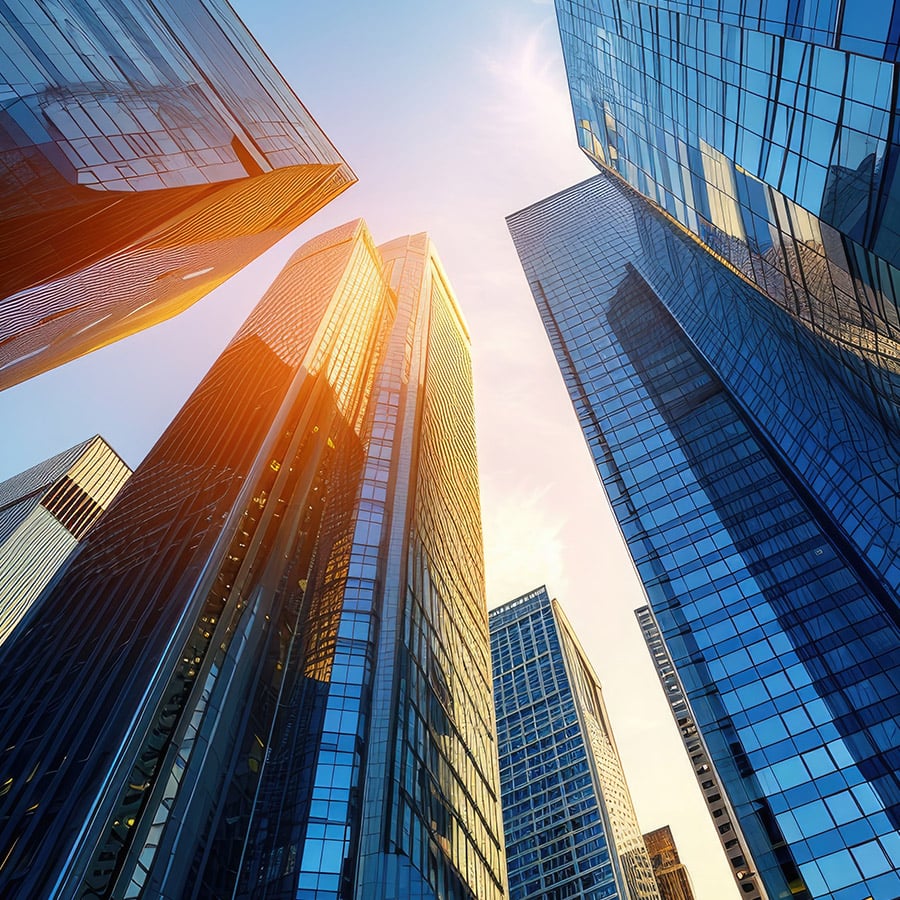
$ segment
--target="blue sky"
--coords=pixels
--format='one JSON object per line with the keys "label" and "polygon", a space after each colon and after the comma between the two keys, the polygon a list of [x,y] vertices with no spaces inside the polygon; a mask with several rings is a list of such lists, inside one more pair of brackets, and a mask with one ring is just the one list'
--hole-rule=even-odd
{"label": "blue sky", "polygon": [[431,233],[467,318],[473,338],[489,606],[497,605],[544,583],[562,603],[599,673],[643,830],[670,823],[701,900],[723,900],[737,895],[631,612],[645,602],[592,465],[505,226],[504,216],[595,173],[577,149],[552,5],[524,0],[393,1],[389,4],[354,2],[235,0],[236,9],[356,173],[361,181],[266,255],[180,317],[0,394],[0,412],[5,438],[0,449],[0,478],[5,478],[99,431],[133,466],[138,464],[295,248],[310,236],[362,215],[379,242],[424,229]]}

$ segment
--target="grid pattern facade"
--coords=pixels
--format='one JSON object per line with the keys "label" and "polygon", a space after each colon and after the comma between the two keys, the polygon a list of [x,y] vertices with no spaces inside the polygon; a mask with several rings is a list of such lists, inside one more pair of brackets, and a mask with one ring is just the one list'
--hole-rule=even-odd
{"label": "grid pattern facade", "polygon": [[831,374],[828,354],[789,316],[716,261],[667,218],[615,181],[602,175],[510,217],[510,228],[585,435],[697,723],[768,894],[827,900],[893,900],[900,892],[900,796],[897,712],[900,658],[895,553],[870,551],[865,489],[849,502],[840,485],[883,482],[886,505],[872,510],[893,533],[898,466],[890,435]]}
{"label": "grid pattern facade", "polygon": [[398,415],[390,490],[392,512],[385,580],[385,601],[372,705],[373,730],[366,773],[365,824],[360,851],[358,897],[411,898],[498,898],[505,895],[505,873],[484,577],[469,334],[440,261],[426,235],[419,235],[381,248],[408,324],[395,332],[390,358],[398,370],[387,389]]}
{"label": "grid pattern facade", "polygon": [[65,564],[89,530],[123,487],[131,473],[130,469],[101,437],[96,436],[51,458],[0,484],[0,644],[7,640],[35,604],[44,588]]}
{"label": "grid pattern facade", "polygon": [[899,148],[893,123],[900,10],[891,0],[863,3],[793,3],[732,0],[560,0],[556,3],[580,146],[599,167],[613,171],[666,212],[717,257],[759,287],[776,304],[824,341],[830,354],[843,362],[841,374],[872,411],[897,427],[900,392],[900,269],[900,182],[895,174]]}
{"label": "grid pattern facade", "polygon": [[[30,630],[4,645],[0,715],[7,744],[1,763],[9,813],[0,829],[6,863],[0,873],[0,893],[34,896],[181,896],[187,883],[198,896],[215,896],[236,884],[265,757],[274,755],[278,703],[297,677],[296,640],[305,615],[313,618],[304,590],[319,546],[324,553],[346,530],[354,495],[342,476],[360,465],[361,438],[335,401],[341,386],[311,372],[317,337],[348,306],[358,313],[357,328],[365,333],[367,354],[355,353],[356,403],[367,403],[367,360],[384,338],[393,310],[373,243],[359,222],[328,233],[311,254],[301,247],[285,280],[278,280],[202,381],[44,603]],[[49,662],[29,701],[13,690],[37,651]],[[299,344],[286,360],[273,335],[276,320]],[[355,333],[330,337],[335,358],[357,342]],[[354,288],[337,290],[346,271]]]}
{"label": "grid pattern facade", "polygon": [[90,0],[81,4],[4,4],[0,14],[0,246],[5,263],[0,279],[0,387],[7,386],[181,312],[291,230],[355,180],[353,174],[225,1],[155,2]]}
{"label": "grid pattern facade", "polygon": [[602,703],[599,684],[558,606],[543,587],[489,612],[510,898],[515,899],[576,897],[660,900]]}
{"label": "grid pattern facade", "polygon": [[[315,900],[377,896],[486,898],[503,896],[500,818],[492,721],[467,337],[447,287],[421,288],[427,270],[436,281],[441,268],[426,237],[402,239],[383,258],[362,221],[320,235],[298,250],[173,422],[24,633],[17,634],[0,655],[0,722],[9,742],[0,758],[0,789],[7,814],[0,826],[0,891],[4,896],[249,898]],[[442,587],[428,594],[433,623],[427,642],[414,638],[421,626],[408,591],[387,590],[384,573],[405,572],[415,559]],[[17,689],[35,652],[51,662],[27,699]],[[409,694],[372,699],[385,683],[401,688],[417,670],[425,676]],[[384,792],[374,799],[368,785],[380,778]],[[396,780],[415,752],[413,774]],[[380,854],[385,866],[375,872],[367,865]],[[407,791],[415,819],[399,803]]]}
{"label": "grid pattern facade", "polygon": [[[657,624],[649,607],[642,607],[635,612],[667,701],[671,709],[683,743],[724,851],[742,896],[749,900],[768,900],[757,873],[757,866],[750,855],[738,821],[723,791],[722,785],[698,728],[677,672],[672,663]],[[649,835],[645,835],[652,860],[654,855]],[[664,895],[664,886],[661,879],[656,878]]]}

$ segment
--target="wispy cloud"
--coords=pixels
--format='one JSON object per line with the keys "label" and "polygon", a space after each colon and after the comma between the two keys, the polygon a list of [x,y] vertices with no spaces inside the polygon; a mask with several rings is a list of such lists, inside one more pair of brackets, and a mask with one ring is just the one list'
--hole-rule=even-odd
{"label": "wispy cloud", "polygon": [[498,38],[491,50],[480,57],[487,79],[482,128],[501,133],[510,160],[528,159],[528,173],[533,176],[536,159],[558,167],[580,156],[575,148],[571,111],[555,20],[552,10],[538,26],[507,13],[500,24]]}

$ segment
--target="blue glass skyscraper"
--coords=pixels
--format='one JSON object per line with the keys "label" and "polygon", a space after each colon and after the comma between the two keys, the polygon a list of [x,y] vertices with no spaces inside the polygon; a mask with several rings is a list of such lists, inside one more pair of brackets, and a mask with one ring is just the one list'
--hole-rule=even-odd
{"label": "blue glass skyscraper", "polygon": [[823,900],[893,900],[900,892],[900,730],[900,631],[898,627],[897,538],[898,457],[895,432],[840,374],[834,348],[701,246],[696,239],[613,175],[602,175],[509,217],[510,229],[587,440],[717,775],[732,805],[768,896]]}
{"label": "blue glass skyscraper", "polygon": [[695,762],[717,770],[767,895],[856,900],[892,900],[900,894],[900,693],[900,380],[896,105],[898,13],[893,3],[809,4],[619,0],[560,0],[556,3],[579,144],[605,174],[510,217],[512,234],[588,441],[709,757]]}
{"label": "blue glass skyscraper", "polygon": [[600,168],[613,171],[682,226],[723,263],[735,269],[821,341],[823,349],[842,363],[835,372],[873,413],[896,427],[900,424],[900,374],[897,364],[900,335],[900,146],[895,119],[900,8],[893,1],[792,3],[781,0],[556,0],[558,17],[580,147]]}
{"label": "blue glass skyscraper", "polygon": [[560,900],[569,896],[590,900],[660,900],[649,856],[638,825],[597,677],[559,605],[543,586],[496,609],[489,613],[504,822],[511,900]]}

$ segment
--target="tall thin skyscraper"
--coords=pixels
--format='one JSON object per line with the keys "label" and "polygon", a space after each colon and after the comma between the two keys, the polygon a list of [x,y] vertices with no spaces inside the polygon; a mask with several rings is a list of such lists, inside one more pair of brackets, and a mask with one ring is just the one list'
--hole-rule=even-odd
{"label": "tall thin skyscraper", "polygon": [[489,612],[505,835],[511,900],[546,900],[576,896],[594,900],[660,900],[649,858],[634,811],[597,677],[558,603],[541,587]]}
{"label": "tall thin skyscraper", "polygon": [[651,862],[662,900],[694,900],[694,894],[686,867],[682,864],[669,826],[664,826],[644,835],[644,839]]}
{"label": "tall thin skyscraper", "polygon": [[509,217],[510,229],[590,448],[697,724],[769,896],[842,900],[853,892],[883,900],[900,895],[900,742],[894,716],[900,699],[900,630],[898,626],[897,541],[900,461],[894,433],[834,370],[841,365],[827,345],[615,177],[601,175]]}
{"label": "tall thin skyscraper", "polygon": [[0,730],[8,742],[0,763],[5,818],[0,823],[0,891],[4,896],[258,898],[501,898],[504,874],[483,573],[468,334],[434,249],[425,234],[399,239],[379,250],[362,222],[354,222],[313,239],[297,252],[167,430],[43,606],[33,628],[0,650]]}
{"label": "tall thin skyscraper", "polygon": [[176,315],[228,278],[351,184],[356,178],[227,3],[216,0],[87,0],[77,3],[12,4],[0,9],[0,230],[0,389]]}
{"label": "tall thin skyscraper", "polygon": [[[672,712],[691,765],[738,888],[745,900],[769,900],[762,885],[739,822],[731,807],[719,776],[693,715],[684,688],[672,662],[650,607],[642,607],[635,612],[667,701]],[[663,884],[657,873],[657,879],[662,891]],[[653,852],[648,842],[648,850],[653,858]]]}
{"label": "tall thin skyscraper", "polygon": [[7,640],[32,607],[42,591],[65,564],[100,516],[118,494],[130,476],[131,470],[102,437],[95,436],[32,467],[0,484],[0,644]]}

